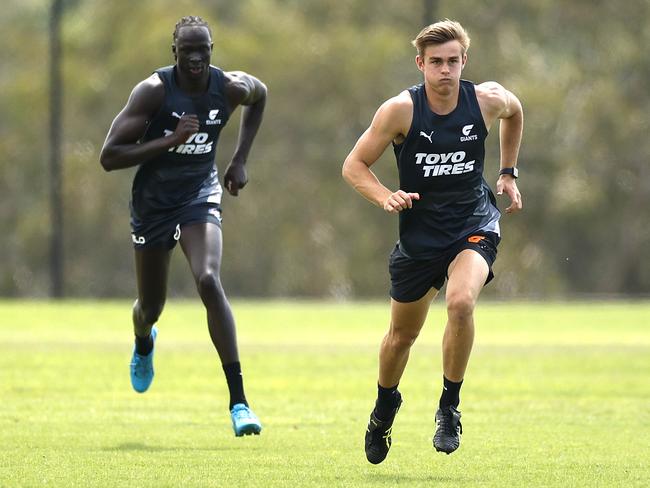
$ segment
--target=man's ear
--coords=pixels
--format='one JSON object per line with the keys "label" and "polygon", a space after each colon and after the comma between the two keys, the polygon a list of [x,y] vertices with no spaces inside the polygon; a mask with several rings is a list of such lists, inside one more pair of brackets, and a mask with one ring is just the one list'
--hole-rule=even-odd
{"label": "man's ear", "polygon": [[416,54],[415,61],[416,65],[420,71],[424,72],[424,58],[418,54],[417,56]]}
{"label": "man's ear", "polygon": [[172,50],[175,62],[177,60],[177,56],[175,43],[171,45],[172,49]]}

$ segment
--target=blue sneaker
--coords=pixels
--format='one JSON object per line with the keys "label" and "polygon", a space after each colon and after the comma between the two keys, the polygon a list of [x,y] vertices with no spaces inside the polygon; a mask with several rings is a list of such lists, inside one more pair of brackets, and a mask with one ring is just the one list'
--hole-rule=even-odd
{"label": "blue sneaker", "polygon": [[231,410],[231,417],[234,431],[236,436],[250,435],[252,434],[259,435],[262,429],[262,426],[258,418],[255,414],[249,407],[242,403],[235,404]]}
{"label": "blue sneaker", "polygon": [[153,326],[151,330],[151,335],[154,342],[154,348],[148,355],[144,356],[136,353],[134,349],[130,366],[130,373],[131,383],[135,391],[139,393],[143,393],[147,391],[152,382],[154,374],[153,361],[155,346],[155,342],[157,335],[157,327]]}

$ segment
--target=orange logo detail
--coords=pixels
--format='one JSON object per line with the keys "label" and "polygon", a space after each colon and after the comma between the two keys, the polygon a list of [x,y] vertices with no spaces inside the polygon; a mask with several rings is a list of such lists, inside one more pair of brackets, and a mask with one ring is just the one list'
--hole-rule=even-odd
{"label": "orange logo detail", "polygon": [[473,243],[478,243],[484,239],[485,239],[485,236],[477,235],[475,235],[468,238],[468,242]]}

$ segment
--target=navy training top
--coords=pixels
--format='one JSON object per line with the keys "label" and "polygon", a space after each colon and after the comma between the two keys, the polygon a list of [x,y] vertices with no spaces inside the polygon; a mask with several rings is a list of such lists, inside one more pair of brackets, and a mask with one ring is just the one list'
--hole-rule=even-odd
{"label": "navy training top", "polygon": [[131,201],[132,220],[139,221],[155,220],[163,218],[171,211],[187,206],[204,203],[213,203],[220,204],[223,191],[219,182],[217,169],[215,163],[216,147],[220,133],[230,115],[224,91],[225,79],[223,71],[216,67],[210,66],[209,88],[202,94],[194,96],[185,94],[175,82],[175,66],[168,66],[155,71],[163,82],[165,90],[164,102],[158,112],[152,119],[140,143],[171,135],[175,129],[182,114],[197,114],[200,124],[199,131],[182,144],[171,148],[166,152],[151,159],[140,165],[133,181]]}
{"label": "navy training top", "polygon": [[448,115],[439,115],[430,110],[423,83],[408,89],[413,101],[413,117],[410,130],[401,144],[394,146],[399,175],[400,189],[407,192],[418,192],[421,200],[414,200],[412,208],[399,212],[399,246],[403,253],[415,259],[426,259],[447,248],[459,240],[479,230],[499,233],[499,211],[493,194],[483,177],[485,146],[484,142],[488,134],[476,96],[474,83],[461,79],[457,107]]}

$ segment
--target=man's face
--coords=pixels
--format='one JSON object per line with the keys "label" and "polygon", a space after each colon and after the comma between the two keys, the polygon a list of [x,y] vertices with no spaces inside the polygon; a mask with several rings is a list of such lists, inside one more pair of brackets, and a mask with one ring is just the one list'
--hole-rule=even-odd
{"label": "man's face", "polygon": [[426,84],[440,94],[448,94],[454,91],[458,87],[462,70],[466,62],[467,56],[463,52],[461,44],[455,40],[440,44],[428,45],[425,49],[422,56],[416,56],[416,63],[419,70],[423,72]]}
{"label": "man's face", "polygon": [[212,43],[210,33],[206,27],[196,26],[186,26],[180,28],[175,42],[172,46],[178,69],[184,74],[192,78],[200,78],[204,76],[208,73],[212,48]]}

